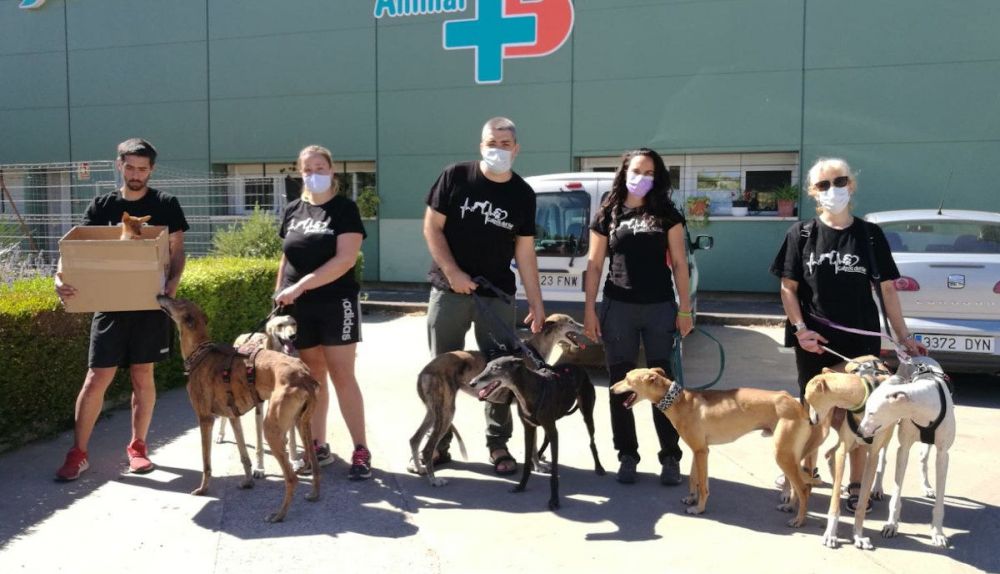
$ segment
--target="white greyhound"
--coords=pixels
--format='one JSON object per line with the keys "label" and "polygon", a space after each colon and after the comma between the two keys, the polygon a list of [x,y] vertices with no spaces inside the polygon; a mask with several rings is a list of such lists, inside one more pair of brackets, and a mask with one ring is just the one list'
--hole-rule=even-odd
{"label": "white greyhound", "polygon": [[[956,421],[953,402],[947,383],[947,377],[937,362],[922,356],[900,371],[912,371],[897,374],[873,391],[866,404],[864,417],[859,425],[860,433],[870,437],[880,429],[899,423],[899,443],[895,471],[895,488],[891,500],[889,517],[882,530],[882,536],[886,538],[894,537],[898,530],[901,506],[901,492],[910,447],[918,440],[928,445],[921,455],[925,495],[935,494],[935,503],[932,514],[931,541],[935,546],[947,547],[948,540],[943,531],[944,497],[949,459],[948,451],[954,441],[956,433]],[[927,477],[927,462],[931,443],[936,449],[936,491],[930,487]]]}

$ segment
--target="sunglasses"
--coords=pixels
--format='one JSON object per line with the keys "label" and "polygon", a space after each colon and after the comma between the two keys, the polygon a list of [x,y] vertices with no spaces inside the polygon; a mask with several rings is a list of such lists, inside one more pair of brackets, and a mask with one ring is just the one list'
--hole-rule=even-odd
{"label": "sunglasses", "polygon": [[[832,179],[832,185],[835,187],[846,187],[850,181],[850,176],[840,176]],[[814,187],[820,191],[827,191],[831,186],[831,180],[823,180],[815,183]]]}

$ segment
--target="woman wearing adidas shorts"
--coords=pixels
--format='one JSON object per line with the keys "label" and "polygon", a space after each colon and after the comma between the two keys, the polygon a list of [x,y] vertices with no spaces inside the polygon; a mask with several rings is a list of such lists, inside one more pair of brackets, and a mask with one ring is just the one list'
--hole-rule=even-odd
{"label": "woman wearing adidas shorts", "polygon": [[[283,254],[278,271],[275,304],[289,306],[289,312],[297,321],[296,345],[303,360],[320,385],[311,425],[318,462],[321,466],[334,462],[326,438],[326,421],[330,400],[326,379],[332,380],[342,415],[354,445],[349,476],[352,481],[371,477],[371,456],[366,446],[364,406],[362,394],[355,375],[356,345],[360,339],[361,317],[358,296],[360,287],[354,276],[354,267],[365,233],[358,208],[352,200],[337,194],[333,179],[332,154],[325,148],[313,145],[305,148],[299,153],[297,165],[304,183],[301,197],[287,204],[279,234],[283,239]],[[313,471],[307,463],[296,461],[299,474],[309,474]]]}
{"label": "woman wearing adidas shorts", "polygon": [[[857,188],[856,179],[849,166],[843,159],[819,159],[808,172],[808,194],[816,201],[818,217],[795,223],[789,229],[770,270],[781,279],[780,295],[788,320],[785,333],[785,346],[794,347],[800,396],[811,378],[821,373],[824,367],[833,367],[842,362],[842,358],[823,350],[823,346],[848,357],[879,354],[881,342],[879,337],[854,334],[835,329],[819,321],[817,317],[851,328],[880,332],[879,312],[872,295],[870,252],[874,255],[876,267],[882,280],[880,286],[892,330],[911,355],[926,354],[926,348],[910,335],[903,318],[893,281],[900,276],[881,228],[851,215],[850,204]],[[864,463],[861,448],[852,452],[847,511],[853,513]],[[807,469],[814,461],[807,461]]]}
{"label": "woman wearing adidas shorts", "polygon": [[[612,382],[622,380],[628,371],[635,368],[641,342],[645,350],[647,367],[662,367],[672,379],[670,366],[675,330],[686,336],[693,328],[690,297],[684,219],[670,199],[670,177],[662,159],[654,150],[643,148],[625,154],[608,195],[592,222],[585,288],[586,296],[584,322],[587,337],[603,339],[609,377]],[[613,441],[620,463],[617,480],[627,484],[635,482],[639,457],[634,415],[624,405],[625,395],[611,395],[610,402]],[[665,485],[680,485],[679,461],[681,457],[678,434],[668,419],[653,406],[652,415],[659,442],[660,482]],[[609,273],[604,285],[603,300],[599,313],[596,307],[597,290],[606,255],[610,257]],[[673,265],[667,263],[668,252]],[[675,303],[674,285],[678,296]]]}

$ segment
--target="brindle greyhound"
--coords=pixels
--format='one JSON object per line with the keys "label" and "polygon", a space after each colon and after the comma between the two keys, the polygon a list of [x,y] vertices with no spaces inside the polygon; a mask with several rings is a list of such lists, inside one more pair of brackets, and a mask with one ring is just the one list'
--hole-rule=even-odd
{"label": "brindle greyhound", "polygon": [[[463,441],[452,424],[455,412],[456,398],[460,390],[473,395],[468,383],[486,367],[486,358],[483,353],[475,351],[453,351],[435,357],[419,373],[417,383],[417,393],[426,406],[426,414],[421,424],[410,440],[413,469],[419,474],[426,474],[430,484],[435,487],[447,484],[447,480],[435,477],[433,456],[442,437],[450,430],[454,433],[464,457],[465,449]],[[547,362],[556,347],[569,348],[580,348],[584,346],[583,326],[567,315],[553,314],[546,319],[540,332],[531,336],[526,342]],[[427,438],[421,453],[419,446],[426,434]]]}
{"label": "brindle greyhound", "polygon": [[531,473],[535,442],[535,429],[540,426],[545,430],[546,442],[552,446],[549,510],[556,510],[560,506],[558,493],[559,487],[558,468],[559,440],[556,424],[557,420],[579,409],[584,419],[590,438],[590,448],[594,461],[596,474],[603,475],[605,470],[600,463],[594,437],[593,409],[596,401],[594,388],[585,370],[577,365],[563,365],[532,370],[526,363],[524,358],[509,356],[492,360],[479,375],[470,382],[469,387],[478,391],[481,399],[486,400],[504,389],[511,392],[517,400],[519,414],[524,427],[525,445],[525,460],[520,481],[510,492],[524,492]]}
{"label": "brindle greyhound", "polygon": [[[212,426],[216,416],[228,417],[233,428],[245,474],[240,488],[251,488],[253,484],[250,462],[239,417],[265,398],[269,403],[263,423],[264,432],[272,453],[281,467],[285,482],[284,498],[278,511],[265,517],[268,522],[279,522],[285,517],[298,481],[286,452],[285,437],[295,424],[307,445],[311,443],[310,418],[315,407],[318,385],[303,362],[276,351],[261,350],[249,358],[245,369],[243,357],[230,346],[214,344],[208,340],[205,314],[195,303],[159,295],[157,301],[179,327],[182,354],[188,378],[187,389],[192,406],[199,421],[202,445],[203,473],[201,484],[192,494],[205,495],[212,474],[211,465]],[[312,502],[319,499],[319,474],[313,476],[312,492],[305,498]],[[318,467],[313,449],[306,449],[313,469]],[[254,372],[254,383],[249,382],[249,372]]]}
{"label": "brindle greyhound", "polygon": [[[288,315],[275,315],[266,322],[263,333],[258,332],[241,334],[234,341],[233,346],[242,352],[259,347],[269,350],[282,352],[293,357],[298,357],[298,353],[293,344],[296,335],[297,327],[295,319]],[[254,478],[261,478],[265,477],[263,438],[263,404],[255,408],[255,429],[256,433],[255,464],[252,474]],[[227,417],[220,417],[216,443],[220,444],[224,442]],[[295,432],[289,432],[289,452],[294,456],[297,451]]]}

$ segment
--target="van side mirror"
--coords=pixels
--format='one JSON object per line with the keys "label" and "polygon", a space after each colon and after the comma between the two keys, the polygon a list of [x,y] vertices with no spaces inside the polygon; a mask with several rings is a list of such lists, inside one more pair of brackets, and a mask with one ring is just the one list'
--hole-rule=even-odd
{"label": "van side mirror", "polygon": [[714,245],[714,237],[705,235],[698,235],[691,246],[692,251],[697,250],[711,250]]}

